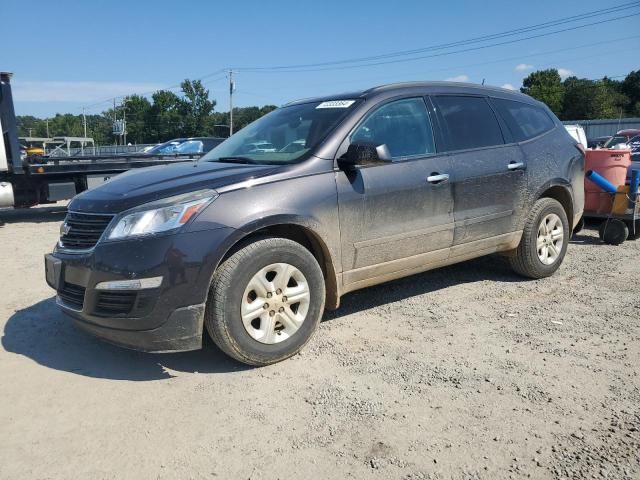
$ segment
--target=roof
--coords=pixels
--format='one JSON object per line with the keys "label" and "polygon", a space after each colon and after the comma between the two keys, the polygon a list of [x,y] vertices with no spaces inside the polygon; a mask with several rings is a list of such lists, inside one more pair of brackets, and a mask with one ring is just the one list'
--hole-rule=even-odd
{"label": "roof", "polygon": [[469,83],[434,81],[417,81],[413,82],[406,82],[386,84],[359,91],[316,97],[312,97],[296,100],[285,104],[288,105],[335,100],[343,100],[360,98],[365,99],[372,98],[379,95],[387,94],[396,92],[400,93],[409,90],[421,91],[419,90],[431,91],[434,93],[462,93],[489,94],[498,95],[504,97],[514,97],[521,101],[525,101],[533,103],[538,101],[526,95],[519,92],[498,87],[481,85]]}

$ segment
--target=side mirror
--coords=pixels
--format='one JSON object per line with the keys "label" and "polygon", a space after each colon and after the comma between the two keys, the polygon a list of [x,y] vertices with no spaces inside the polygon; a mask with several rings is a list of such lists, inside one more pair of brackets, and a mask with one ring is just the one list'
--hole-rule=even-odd
{"label": "side mirror", "polygon": [[356,142],[350,144],[346,153],[337,161],[342,168],[352,168],[356,166],[376,165],[388,163],[392,161],[392,157],[386,144],[376,145],[372,143]]}

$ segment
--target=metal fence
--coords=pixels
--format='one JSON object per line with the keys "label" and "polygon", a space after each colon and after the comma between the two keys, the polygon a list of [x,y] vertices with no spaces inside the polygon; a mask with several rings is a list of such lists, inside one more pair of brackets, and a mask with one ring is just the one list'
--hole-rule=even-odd
{"label": "metal fence", "polygon": [[72,156],[85,156],[83,155],[91,156],[95,155],[98,156],[140,152],[147,148],[156,144],[139,144],[137,145],[104,145],[92,147],[84,147],[84,149],[78,147],[70,148],[68,153],[65,147],[64,151],[60,150],[51,149],[51,151],[47,151],[47,154],[55,157],[65,156],[63,157]]}
{"label": "metal fence", "polygon": [[561,122],[566,125],[573,125],[578,124],[584,128],[587,138],[591,139],[604,136],[613,136],[617,131],[625,129],[640,129],[640,118],[623,118],[619,119],[609,119],[587,120],[569,120]]}

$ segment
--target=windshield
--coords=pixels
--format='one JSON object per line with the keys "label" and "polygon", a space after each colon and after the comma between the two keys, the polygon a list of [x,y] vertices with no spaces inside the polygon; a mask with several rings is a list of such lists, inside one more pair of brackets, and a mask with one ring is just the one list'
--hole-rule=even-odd
{"label": "windshield", "polygon": [[203,149],[203,145],[202,141],[196,140],[190,140],[183,143],[175,147],[175,153],[186,154],[191,154],[202,153]]}
{"label": "windshield", "polygon": [[328,102],[316,102],[286,106],[275,110],[255,121],[216,147],[203,157],[202,161],[228,161],[265,164],[285,164],[295,162],[320,143],[354,107],[356,103],[354,100],[339,100]]}
{"label": "windshield", "polygon": [[169,140],[170,141],[159,144],[147,150],[147,153],[156,154],[166,154],[175,153],[177,146],[185,140],[182,139]]}
{"label": "windshield", "polygon": [[604,146],[609,148],[622,143],[626,143],[629,139],[625,136],[614,136],[605,143]]}

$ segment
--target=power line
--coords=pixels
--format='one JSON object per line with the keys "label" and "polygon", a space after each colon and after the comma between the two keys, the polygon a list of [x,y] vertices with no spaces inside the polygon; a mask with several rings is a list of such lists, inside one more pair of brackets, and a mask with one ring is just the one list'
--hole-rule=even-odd
{"label": "power line", "polygon": [[440,57],[463,53],[516,43],[533,39],[580,29],[595,25],[626,19],[640,15],[640,12],[624,16],[607,19],[544,33],[516,39],[468,48],[408,58],[403,58],[377,62],[353,65],[343,65],[328,67],[297,69],[286,70],[279,68],[275,70],[270,70],[259,68],[239,68],[238,71],[258,73],[280,73],[284,72],[289,73],[312,72],[321,71],[350,69],[401,63],[409,62],[423,59]]}
{"label": "power line", "polygon": [[[638,16],[640,12],[578,25],[514,39],[455,50],[449,50],[455,47],[467,45],[472,45],[502,38],[507,38],[529,32],[548,29],[552,27],[619,12],[639,7],[640,1],[635,1],[571,16],[497,33],[485,35],[464,40],[429,46],[417,49],[394,52],[357,58],[315,63],[266,67],[246,67],[233,70],[254,73],[292,73],[361,68],[414,61],[475,51],[510,44],[584,28]],[[223,73],[225,74],[202,83],[212,83],[226,78],[227,69],[220,69],[195,79],[200,81]],[[82,107],[85,109],[110,103],[114,97]],[[124,98],[131,95],[146,96],[155,92],[144,92],[118,96],[114,98]],[[180,84],[167,87],[161,90],[171,90],[180,88]],[[432,51],[437,53],[416,56],[417,54]],[[397,58],[409,56],[409,58]],[[382,60],[377,62],[371,60]]]}
{"label": "power line", "polygon": [[[558,53],[596,46],[605,45],[628,40],[640,38],[640,35],[635,35],[609,40],[590,43],[569,47],[530,54],[514,56],[474,63],[453,66],[435,69],[430,69],[426,71],[421,71],[422,74],[431,74],[441,72],[450,71],[463,70],[475,67],[527,59],[534,57],[546,56]],[[592,54],[587,57],[583,57],[567,59],[566,61],[580,60],[586,58],[593,58],[604,55],[611,55],[610,51],[598,54]],[[398,78],[398,72],[394,71],[392,75],[387,74],[382,77],[379,76],[374,78],[368,75],[365,79],[369,82],[376,79],[393,77]],[[362,79],[343,82],[332,82],[332,85],[357,84],[362,82]],[[290,90],[290,86],[285,85],[278,88],[272,88],[268,91],[275,91]],[[306,87],[325,86],[326,82],[314,84],[305,84]],[[265,95],[252,92],[248,92],[243,89],[237,93],[256,95]],[[566,60],[555,60],[553,63],[561,62]]]}
{"label": "power line", "polygon": [[558,19],[493,34],[490,34],[459,41],[433,45],[417,49],[400,51],[377,55],[325,62],[291,65],[284,65],[268,67],[256,67],[240,68],[237,70],[285,70],[301,68],[307,68],[365,62],[387,58],[402,56],[413,55],[430,51],[434,51],[483,42],[548,28],[577,21],[604,15],[638,7],[640,4],[639,0],[612,7],[596,10]]}

